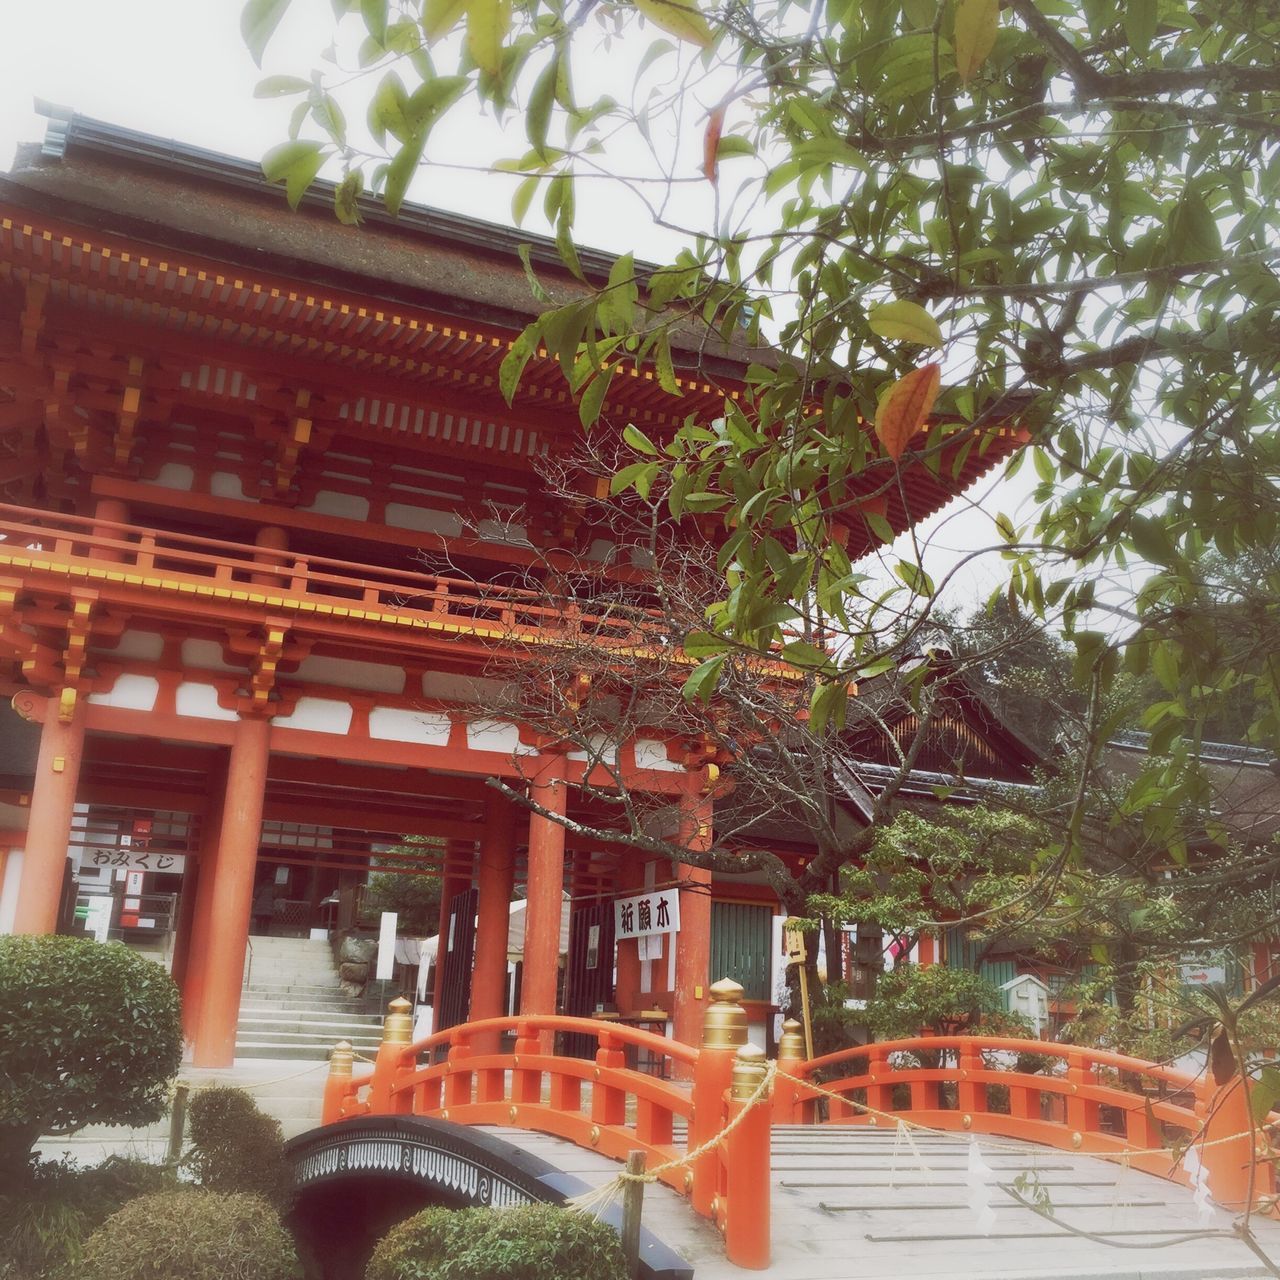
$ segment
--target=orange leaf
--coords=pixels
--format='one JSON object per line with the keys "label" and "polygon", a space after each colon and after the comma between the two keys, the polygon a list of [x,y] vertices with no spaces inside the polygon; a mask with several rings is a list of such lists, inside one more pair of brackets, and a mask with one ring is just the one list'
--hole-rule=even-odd
{"label": "orange leaf", "polygon": [[897,463],[911,439],[923,426],[940,390],[940,364],[930,363],[907,374],[892,385],[879,402],[874,423],[875,433],[886,455]]}
{"label": "orange leaf", "polygon": [[712,110],[704,136],[704,160],[702,169],[703,175],[715,186],[718,178],[718,148],[723,128],[725,116],[725,108],[721,106]]}

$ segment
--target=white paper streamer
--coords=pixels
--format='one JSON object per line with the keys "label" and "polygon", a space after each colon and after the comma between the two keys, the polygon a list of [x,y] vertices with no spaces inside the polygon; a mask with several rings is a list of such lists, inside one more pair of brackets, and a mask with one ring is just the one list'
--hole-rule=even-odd
{"label": "white paper streamer", "polygon": [[970,1138],[965,1182],[968,1206],[975,1216],[977,1230],[984,1235],[990,1235],[996,1221],[996,1216],[991,1201],[991,1193],[996,1177],[983,1158],[981,1150],[975,1138]]}
{"label": "white paper streamer", "polygon": [[1193,1202],[1196,1207],[1199,1221],[1202,1226],[1211,1223],[1214,1217],[1214,1209],[1211,1203],[1208,1183],[1209,1175],[1194,1146],[1189,1146],[1183,1156],[1182,1163],[1188,1174],[1193,1191]]}

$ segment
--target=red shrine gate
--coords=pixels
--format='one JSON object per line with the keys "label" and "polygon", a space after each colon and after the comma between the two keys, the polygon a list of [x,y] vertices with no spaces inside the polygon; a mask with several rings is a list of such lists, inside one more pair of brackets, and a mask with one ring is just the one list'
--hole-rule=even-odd
{"label": "red shrine gate", "polygon": [[[190,834],[178,900],[174,964],[197,1065],[230,1063],[256,889],[280,867],[300,924],[370,871],[408,866],[388,841],[430,837],[446,903],[474,888],[478,915],[470,996],[452,1012],[473,1022],[504,1012],[508,907],[519,884],[527,901],[520,1012],[555,1016],[562,897],[600,898],[677,883],[681,926],[640,955],[635,940],[616,947],[616,1004],[656,1012],[678,1043],[697,1044],[708,979],[713,896],[769,906],[765,887],[731,887],[690,864],[674,868],[570,834],[555,818],[590,810],[581,784],[609,787],[610,775],[515,718],[477,717],[467,693],[503,653],[538,680],[538,654],[582,633],[629,650],[649,642],[641,615],[592,619],[505,584],[513,565],[530,572],[605,539],[582,505],[552,500],[538,468],[572,448],[581,428],[556,362],[544,353],[531,361],[511,407],[498,392],[498,365],[534,309],[515,248],[529,237],[450,215],[406,208],[395,223],[370,205],[363,228],[341,227],[319,206],[291,215],[254,166],[76,118],[54,120],[43,151],[28,150],[0,185],[0,684],[14,705],[5,740],[31,745],[27,760],[4,760],[0,786],[1,918],[23,933],[54,930],[78,816],[117,807],[181,815]],[[677,399],[645,368],[613,379],[601,430],[634,422],[659,435],[690,413],[717,417],[758,351],[676,351]],[[659,728],[616,744],[626,784],[668,804],[690,848],[714,827],[713,775],[699,746]],[[902,496],[866,504],[899,528],[941,506],[953,490],[925,468],[906,469]],[[1007,429],[964,456],[961,487],[1016,449],[1021,436]],[[851,503],[843,535],[856,556],[870,543],[862,513]],[[550,245],[533,246],[538,271],[575,291]],[[502,779],[544,812],[513,806],[487,784]],[[422,572],[423,546],[443,549],[450,573]],[[604,280],[610,260],[584,252],[587,273]]]}

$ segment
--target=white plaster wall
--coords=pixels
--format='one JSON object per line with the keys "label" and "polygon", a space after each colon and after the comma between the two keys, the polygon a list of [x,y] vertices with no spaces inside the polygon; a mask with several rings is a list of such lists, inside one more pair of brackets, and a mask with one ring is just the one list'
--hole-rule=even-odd
{"label": "white plaster wall", "polygon": [[646,739],[637,739],[635,743],[635,756],[637,768],[668,772],[682,772],[683,766],[677,762],[668,759],[666,743],[658,740]]}
{"label": "white plaster wall", "polygon": [[369,737],[376,739],[436,746],[447,745],[451,729],[451,722],[448,715],[429,713],[404,708],[376,707],[369,713]]}
{"label": "white plaster wall", "polygon": [[274,718],[275,727],[344,735],[349,731],[353,715],[352,708],[349,703],[338,700],[304,696],[299,699],[292,715]]}
{"label": "white plaster wall", "polygon": [[426,507],[395,503],[388,503],[385,509],[386,522],[389,526],[456,537],[461,535],[463,528],[462,520],[457,514]]}
{"label": "white plaster wall", "polygon": [[305,658],[299,665],[296,678],[313,682],[376,692],[399,693],[403,690],[405,677],[402,669],[391,665],[313,655]]}
{"label": "white plaster wall", "polygon": [[12,934],[14,926],[18,893],[24,855],[22,849],[10,849],[5,862],[3,878],[0,882],[0,935]]}
{"label": "white plaster wall", "polygon": [[210,488],[212,496],[241,500],[245,498],[242,481],[239,475],[234,472],[217,471],[211,475]]}
{"label": "white plaster wall", "polygon": [[568,759],[578,761],[596,761],[611,765],[616,765],[619,745],[616,741],[608,739],[603,735],[592,735],[588,741],[589,750],[568,752]]}
{"label": "white plaster wall", "polygon": [[232,665],[225,661],[222,646],[216,641],[199,638],[187,638],[182,641],[181,651],[183,666],[189,668],[196,668],[226,672],[243,673],[245,667]]}
{"label": "white plaster wall", "polygon": [[153,483],[161,487],[183,491],[190,491],[194,484],[194,469],[188,465],[176,463],[166,463],[161,469]]}
{"label": "white plaster wall", "polygon": [[519,726],[511,722],[492,720],[477,720],[467,724],[467,740],[469,749],[503,753],[515,756],[537,754],[537,748],[520,742]]}
{"label": "white plaster wall", "polygon": [[464,676],[445,672],[425,672],[422,677],[421,683],[424,696],[435,699],[473,705],[483,701],[490,707],[499,706],[507,686],[500,681],[489,679]]}
{"label": "white plaster wall", "polygon": [[118,656],[147,661],[156,661],[162,656],[164,642],[163,636],[157,633],[135,630],[126,630],[119,638],[115,646],[109,650],[103,650]]}
{"label": "white plaster wall", "polygon": [[89,694],[90,703],[131,710],[150,711],[154,708],[159,688],[158,678],[138,674],[122,673],[109,691]]}
{"label": "white plaster wall", "polygon": [[218,690],[214,685],[192,682],[182,682],[176,690],[176,710],[179,715],[215,720],[233,721],[238,718],[236,712],[218,705]]}
{"label": "white plaster wall", "polygon": [[368,517],[370,505],[368,500],[358,495],[328,490],[319,490],[311,503],[298,509],[331,516],[364,522]]}

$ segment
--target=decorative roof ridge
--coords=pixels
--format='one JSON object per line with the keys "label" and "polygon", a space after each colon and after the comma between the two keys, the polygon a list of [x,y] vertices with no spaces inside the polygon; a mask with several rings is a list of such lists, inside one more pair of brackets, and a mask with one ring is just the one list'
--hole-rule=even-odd
{"label": "decorative roof ridge", "polygon": [[[1274,754],[1267,749],[1232,743],[1202,741],[1197,752],[1198,758],[1205,761],[1251,765],[1264,768],[1272,768],[1280,762]],[[1121,730],[1113,734],[1105,744],[1109,747],[1128,750],[1149,750],[1150,733],[1134,730]]]}

